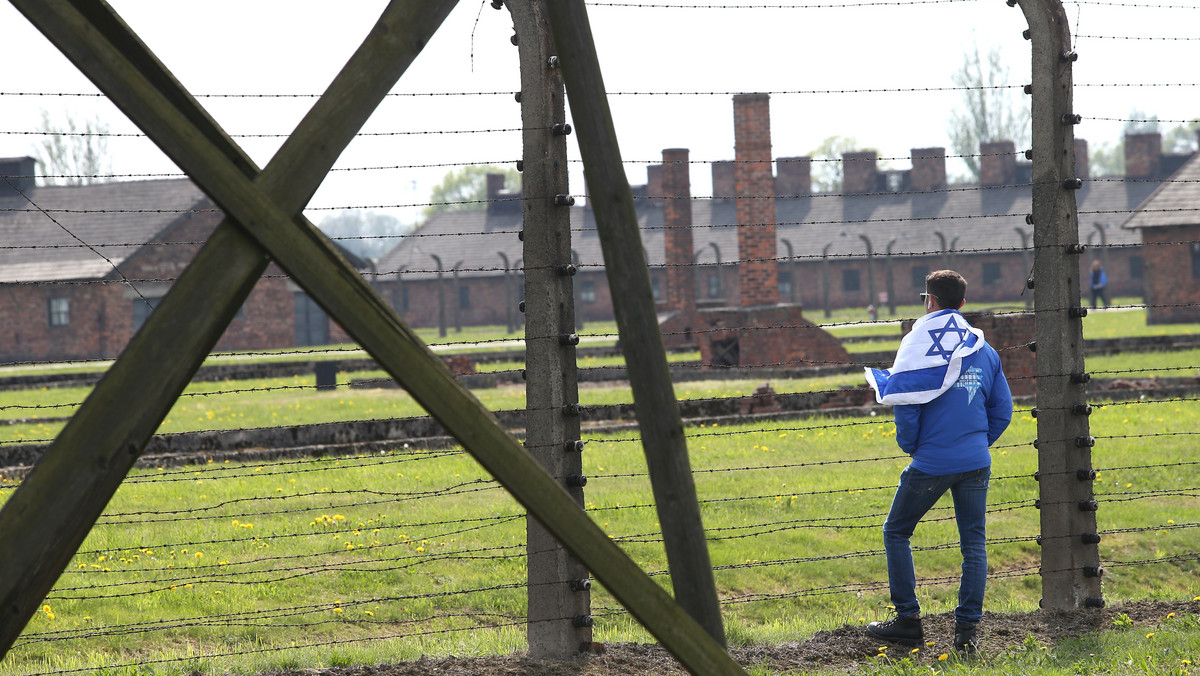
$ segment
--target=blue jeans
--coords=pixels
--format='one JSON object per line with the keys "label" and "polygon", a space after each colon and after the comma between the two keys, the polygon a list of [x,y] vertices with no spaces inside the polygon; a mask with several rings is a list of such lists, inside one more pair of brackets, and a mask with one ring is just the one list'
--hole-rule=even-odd
{"label": "blue jeans", "polygon": [[951,491],[960,540],[960,548],[963,559],[958,603],[954,619],[963,624],[977,624],[981,619],[987,572],[986,529],[986,506],[990,467],[944,476],[930,475],[910,467],[903,470],[883,531],[892,605],[900,616],[917,616],[921,611],[915,592],[916,580],[910,539],[918,523],[947,490]]}

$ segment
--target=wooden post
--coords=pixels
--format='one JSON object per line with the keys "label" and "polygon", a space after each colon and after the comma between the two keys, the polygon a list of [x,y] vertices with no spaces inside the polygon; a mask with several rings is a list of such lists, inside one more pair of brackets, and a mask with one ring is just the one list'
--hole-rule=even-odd
{"label": "wooden post", "polygon": [[[488,411],[454,379],[443,362],[410,331],[313,225],[264,191],[253,175],[256,168],[108,6],[87,0],[13,0],[14,4],[108,95],[334,318],[522,504],[537,516],[594,574],[689,670],[708,674],[745,674],[714,640],[607,536],[495,421]],[[30,600],[32,593],[12,593],[45,579],[47,590],[79,543],[57,529],[70,526],[84,534],[120,481],[110,484],[89,477],[76,484],[80,492],[64,500],[57,485],[42,485],[31,502],[56,506],[57,520],[29,510],[11,510],[16,493],[3,510],[13,519],[0,519],[0,541],[9,552],[34,542],[48,543],[45,557],[62,563],[52,572],[23,553],[21,562],[0,558],[0,586],[1,638],[11,645],[12,618],[25,612],[23,624],[34,611],[17,603]],[[57,464],[65,479],[89,462],[110,475],[115,454],[137,455],[147,438],[128,437],[129,444],[111,444],[107,439],[117,427],[112,419],[100,420],[91,412],[112,405],[117,418],[126,405],[143,424],[149,419],[123,397],[142,392],[150,375],[121,383],[105,392],[113,398],[98,399],[95,391],[76,416],[88,409],[89,423],[73,425],[72,442],[60,444],[68,429],[55,442],[65,461]],[[397,0],[410,15],[371,33],[419,49],[429,36],[415,36],[403,30],[448,6]],[[199,358],[164,340],[152,364]],[[326,95],[319,102],[354,107],[340,112],[356,117],[365,108],[355,99]],[[92,514],[71,515],[68,503],[96,507]],[[148,345],[172,337],[166,328],[141,341]],[[230,317],[238,305],[223,298],[216,310]],[[370,52],[367,61],[389,69],[395,64]],[[322,151],[332,145],[322,136],[314,140]],[[382,76],[366,76],[371,87],[383,80]],[[217,273],[213,287],[222,288],[223,276]],[[134,362],[143,371],[147,363]]]}
{"label": "wooden post", "polygon": [[[0,597],[0,656],[8,650],[67,564],[150,438],[264,271],[270,259],[244,231],[226,218],[51,446],[48,452],[0,511]],[[407,0],[390,4],[368,37],[256,181],[292,213],[300,212],[340,154],[453,7],[454,1]],[[62,4],[37,1],[14,4],[60,47],[65,43],[82,50],[89,21]],[[72,53],[73,61],[95,63],[97,54]]]}
{"label": "wooden post", "polygon": [[[582,476],[575,342],[572,261],[566,137],[564,91],[559,70],[551,59],[556,57],[544,16],[544,0],[507,0],[518,38],[521,78],[521,113],[523,132],[523,255],[526,273],[526,447],[537,463],[558,480],[581,508],[585,502],[581,481],[568,479]],[[589,573],[532,514],[527,516],[528,604],[527,638],[530,657],[565,659],[592,642]]]}
{"label": "wooden post", "polygon": [[1078,218],[1074,191],[1082,184],[1075,175],[1072,93],[1072,63],[1074,59],[1066,13],[1058,0],[1019,0],[1029,25],[1032,44],[1034,282],[1037,389],[1037,415],[1042,561],[1043,607],[1058,609],[1102,606],[1098,548],[1089,427],[1084,386],[1086,379],[1083,351],[1081,294],[1079,264]]}
{"label": "wooden post", "polygon": [[554,39],[559,49],[588,186],[626,362],[665,545],[675,598],[714,640],[724,645],[724,630],[678,404],[674,394],[657,317],[648,268],[642,246],[632,195],[623,165],[583,0],[556,0],[547,6]]}

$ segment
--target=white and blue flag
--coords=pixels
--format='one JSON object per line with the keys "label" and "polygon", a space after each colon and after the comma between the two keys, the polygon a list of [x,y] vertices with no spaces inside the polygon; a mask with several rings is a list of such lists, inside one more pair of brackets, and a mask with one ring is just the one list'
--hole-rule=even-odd
{"label": "white and blue flag", "polygon": [[[885,370],[866,368],[865,375],[879,403],[889,405],[923,404],[933,400],[955,384],[964,375],[963,360],[981,349],[985,343],[983,331],[970,326],[960,314],[952,310],[944,310],[925,315],[915,321],[911,331],[903,338],[892,368]],[[973,396],[975,388],[967,387]]]}

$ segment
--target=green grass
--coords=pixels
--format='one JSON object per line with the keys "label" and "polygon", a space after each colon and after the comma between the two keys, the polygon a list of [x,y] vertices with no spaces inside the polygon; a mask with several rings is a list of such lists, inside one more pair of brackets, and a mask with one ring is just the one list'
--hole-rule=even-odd
{"label": "green grass", "polygon": [[[62,638],[18,646],[0,666],[3,676],[169,659],[144,673],[245,673],[288,665],[312,667],[411,659],[427,655],[505,654],[524,650],[524,590],[500,587],[523,580],[523,520],[497,521],[521,512],[466,454],[400,450],[371,457],[245,465],[217,463],[197,468],[135,472],[120,490],[23,639]],[[689,446],[731,640],[736,645],[775,643],[888,616],[886,590],[822,593],[822,588],[886,579],[877,530],[904,459],[894,446],[890,420],[876,417],[776,423],[759,427],[712,426],[689,429]],[[1115,470],[1119,466],[1191,462],[1195,454],[1187,436],[1154,437],[1152,458],[1139,434],[1193,430],[1200,422],[1198,407],[1177,403],[1108,406],[1092,415],[1102,529],[1154,528],[1106,537],[1101,553],[1117,563],[1153,559],[1194,550],[1194,532],[1173,525],[1200,522],[1200,505],[1186,496],[1141,493],[1192,488],[1194,473],[1173,467]],[[666,568],[661,543],[644,535],[659,532],[640,446],[629,433],[591,439],[584,456],[588,513],[648,571]],[[1020,539],[991,546],[992,572],[1037,567],[1037,512],[1028,504],[1036,495],[1033,418],[1021,413],[995,451],[990,504],[1018,507],[991,514],[989,537]],[[1110,603],[1147,598],[1186,599],[1200,594],[1196,562],[1110,567],[1104,594]],[[602,588],[592,588],[599,641],[652,641]],[[995,579],[989,588],[988,609],[1007,613],[1037,608],[1037,576]],[[952,548],[918,552],[917,563],[921,577],[955,576],[958,553]],[[938,547],[957,541],[952,520],[923,523],[913,544]],[[926,584],[920,590],[927,612],[946,612],[955,602],[953,584]],[[140,622],[167,622],[178,626],[154,632],[104,635],[101,630]],[[1070,646],[1032,655],[1054,669]],[[881,673],[906,673],[898,663],[876,665]],[[1034,663],[1017,654],[1012,674]],[[220,619],[214,617],[247,611],[263,615]],[[949,514],[944,500],[935,516]],[[74,638],[89,629],[101,635]]]}
{"label": "green grass", "polygon": [[[390,452],[355,458],[282,461],[259,465],[220,463],[182,469],[135,471],[120,489],[21,640],[0,665],[0,676],[65,671],[124,674],[249,674],[277,668],[310,668],[416,659],[423,655],[495,655],[524,651],[524,588],[524,533],[519,508],[465,453],[397,447]],[[874,417],[689,428],[689,447],[731,645],[773,644],[889,616],[879,528],[904,458],[895,447],[890,418]],[[1183,600],[1200,596],[1200,568],[1195,559],[1152,562],[1196,550],[1193,524],[1200,523],[1192,432],[1200,426],[1200,407],[1192,402],[1128,403],[1098,407],[1090,418],[1101,530],[1114,531],[1101,544],[1108,603],[1150,599]],[[195,384],[170,413],[162,431],[250,427],[417,415],[420,409],[402,389],[316,391],[313,377]],[[1037,534],[1035,420],[1022,411],[995,449],[989,527],[991,572],[1026,571],[990,582],[986,607],[995,612],[1024,612],[1038,607]],[[1151,631],[1118,626],[1101,635],[989,656],[986,672],[1004,674],[1189,673],[1200,652],[1200,624],[1193,615],[1165,619]],[[631,433],[590,436],[583,458],[588,513],[649,572],[667,568],[640,445]],[[954,578],[959,563],[947,497],[915,537],[919,576]],[[0,417],[67,416],[73,408],[28,409],[81,401],[87,388],[0,392]],[[653,641],[599,585],[591,598],[598,642]],[[1154,369],[1195,366],[1199,351],[1092,357],[1088,371]],[[748,394],[762,382],[755,380],[679,382],[676,396],[690,400]],[[770,384],[781,394],[860,384],[859,373]],[[49,440],[62,424],[33,423],[0,427],[1,441]],[[919,587],[926,613],[946,612],[955,604],[954,584],[938,583]],[[522,386],[476,391],[489,409],[523,407]],[[633,399],[626,386],[580,388],[583,404],[627,403]],[[910,674],[930,667],[900,658],[876,660],[864,673]],[[980,670],[980,665],[950,658],[932,667],[947,674]],[[1089,314],[1095,325],[1138,312]],[[0,502],[16,483],[0,483]],[[873,585],[857,594],[842,585]],[[619,365],[618,357],[589,365]],[[752,674],[775,674],[761,665]]]}

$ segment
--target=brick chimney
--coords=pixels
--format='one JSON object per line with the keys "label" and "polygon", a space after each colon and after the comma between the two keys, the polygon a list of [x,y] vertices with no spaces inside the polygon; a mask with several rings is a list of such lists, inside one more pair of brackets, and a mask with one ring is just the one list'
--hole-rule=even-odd
{"label": "brick chimney", "polygon": [[778,280],[776,255],[776,235],[775,190],[771,152],[769,94],[741,94],[734,97],[736,204],[738,227],[738,272],[741,307],[778,304]]}
{"label": "brick chimney", "polygon": [[911,149],[910,154],[912,169],[910,173],[910,189],[914,191],[924,191],[940,189],[946,187],[945,147],[933,147],[931,148],[917,148]]}
{"label": "brick chimney", "polygon": [[506,181],[505,174],[489,173],[486,177],[487,199],[490,202],[496,200],[504,189]]}
{"label": "brick chimney", "polygon": [[0,176],[4,177],[0,182],[0,196],[16,196],[18,190],[25,193],[36,187],[36,180],[35,176],[37,163],[33,157],[26,156],[14,158],[0,158]]}
{"label": "brick chimney", "polygon": [[799,157],[777,158],[776,163],[775,194],[782,197],[811,194],[811,157]]}
{"label": "brick chimney", "polygon": [[711,167],[712,175],[712,194],[714,198],[730,198],[734,197],[736,180],[735,175],[735,163],[731,161],[717,161],[712,163]]}
{"label": "brick chimney", "polygon": [[1162,148],[1161,134],[1156,132],[1152,133],[1125,134],[1125,178],[1153,178],[1158,176],[1161,170]]}
{"label": "brick chimney", "polygon": [[995,186],[1010,185],[1015,181],[1016,171],[1016,156],[1015,143],[1010,141],[981,142],[980,149],[980,186]]}
{"label": "brick chimney", "polygon": [[654,205],[658,205],[662,204],[662,196],[664,195],[663,170],[663,165],[647,165],[647,175],[646,193],[648,204]]}
{"label": "brick chimney", "polygon": [[663,199],[664,247],[666,270],[666,296],[668,309],[677,310],[690,319],[696,312],[695,288],[693,266],[693,242],[688,149],[667,149],[662,152],[663,164],[659,166]]}
{"label": "brick chimney", "polygon": [[1079,178],[1086,179],[1090,178],[1089,160],[1088,145],[1086,140],[1076,138],[1074,141],[1075,169],[1075,176]]}
{"label": "brick chimney", "polygon": [[843,186],[842,193],[847,194],[863,194],[876,192],[878,188],[878,174],[876,166],[877,154],[875,150],[844,153],[843,158]]}

